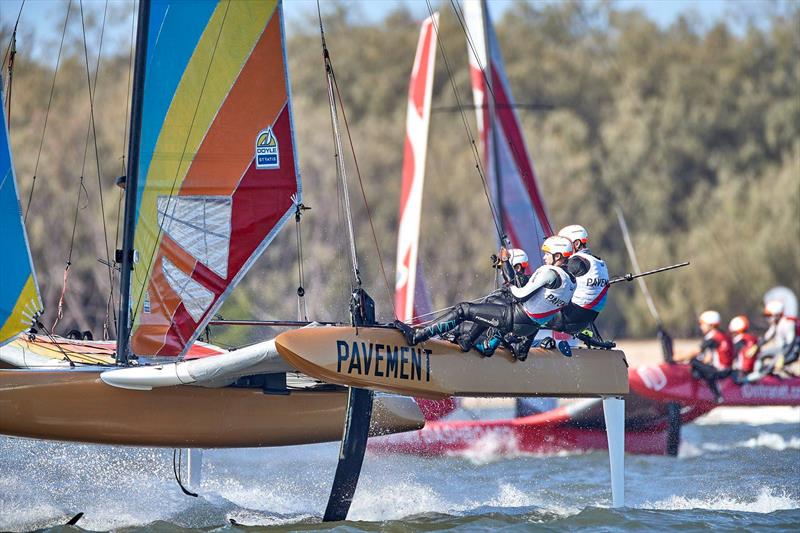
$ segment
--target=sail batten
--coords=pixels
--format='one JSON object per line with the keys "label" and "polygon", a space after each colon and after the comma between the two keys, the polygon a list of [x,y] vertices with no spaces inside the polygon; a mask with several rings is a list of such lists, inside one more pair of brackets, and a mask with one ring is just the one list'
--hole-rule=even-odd
{"label": "sail batten", "polygon": [[[134,244],[140,260],[133,272],[132,293],[133,327],[131,346],[137,354],[181,356],[203,329],[209,319],[294,210],[293,196],[299,201],[300,185],[294,146],[280,2],[244,1],[205,4],[195,13],[193,3],[160,1],[152,13],[148,34],[156,43],[147,59],[140,161],[140,194]],[[153,80],[170,60],[181,74],[169,73],[164,81]],[[193,48],[172,49],[172,40],[183,42],[191,38]],[[182,15],[191,18],[188,31],[183,31]]]}

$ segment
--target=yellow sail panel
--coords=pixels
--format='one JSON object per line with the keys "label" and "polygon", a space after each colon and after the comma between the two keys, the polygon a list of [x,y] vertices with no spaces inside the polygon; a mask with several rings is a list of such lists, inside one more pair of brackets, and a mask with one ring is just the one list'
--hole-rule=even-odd
{"label": "yellow sail panel", "polygon": [[299,182],[294,151],[280,3],[251,1],[191,4],[155,1],[148,31],[153,50],[148,49],[143,102],[140,165],[140,190],[134,246],[140,259],[133,269],[132,296],[133,325],[131,345],[136,354],[180,356],[195,339],[211,315],[290,216],[293,195],[299,202]]}

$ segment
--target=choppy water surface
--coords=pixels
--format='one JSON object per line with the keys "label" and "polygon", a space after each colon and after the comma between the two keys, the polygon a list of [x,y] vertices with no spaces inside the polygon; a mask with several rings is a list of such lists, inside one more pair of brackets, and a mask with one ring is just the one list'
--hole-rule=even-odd
{"label": "choppy water surface", "polygon": [[[339,531],[494,530],[500,528],[512,531],[716,529],[762,530],[800,530],[800,409],[720,410],[684,429],[680,458],[626,456],[627,509],[611,510],[607,457],[605,453],[496,457],[490,442],[464,456],[433,459],[368,454],[350,515],[351,521],[337,525]],[[328,529],[320,521],[332,479],[338,447],[334,444],[272,449],[207,451],[204,456],[203,480],[197,498],[184,497],[173,480],[172,451],[53,443],[0,437],[0,530],[27,530],[56,527],[78,512],[86,513],[79,525],[86,530],[138,530],[181,531],[185,528],[220,531],[272,531]]]}

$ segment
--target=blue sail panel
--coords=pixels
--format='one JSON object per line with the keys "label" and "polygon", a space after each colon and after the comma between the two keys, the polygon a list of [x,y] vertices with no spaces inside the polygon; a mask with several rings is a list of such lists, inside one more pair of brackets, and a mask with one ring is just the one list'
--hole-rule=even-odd
{"label": "blue sail panel", "polygon": [[0,346],[11,340],[17,335],[30,327],[34,319],[42,310],[42,304],[23,221],[12,158],[4,109],[1,110],[2,126],[0,126],[0,248],[2,252],[0,262]]}

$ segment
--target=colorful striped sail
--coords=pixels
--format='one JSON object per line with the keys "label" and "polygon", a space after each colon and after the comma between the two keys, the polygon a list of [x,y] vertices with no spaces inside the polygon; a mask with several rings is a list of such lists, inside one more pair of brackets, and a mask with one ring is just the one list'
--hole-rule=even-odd
{"label": "colorful striped sail", "polygon": [[477,121],[484,151],[484,167],[492,198],[501,219],[504,232],[508,235],[513,246],[524,249],[528,253],[533,270],[541,265],[540,248],[544,238],[554,234],[537,183],[536,175],[527,151],[519,122],[514,109],[514,102],[505,73],[501,50],[484,0],[464,0],[464,13],[467,29],[467,43],[474,102],[477,113]]}
{"label": "colorful striped sail", "polygon": [[418,245],[428,136],[436,49],[436,38],[434,27],[438,22],[438,13],[423,21],[411,76],[408,97],[406,133],[402,179],[396,267],[395,313],[398,319],[408,321],[432,310],[427,292],[422,268],[418,258]]}
{"label": "colorful striped sail", "polygon": [[[0,128],[0,250],[0,327],[0,346],[12,340],[21,332],[31,327],[32,323],[43,308],[22,216],[11,152],[4,108],[1,112],[2,124]],[[0,102],[5,101],[0,96]]]}
{"label": "colorful striped sail", "polygon": [[150,12],[143,101],[139,167],[139,184],[134,246],[136,253],[131,288],[132,325],[131,347],[136,354],[182,356],[229,294],[294,211],[301,192],[294,143],[281,2],[256,0],[190,2],[153,0]]}

